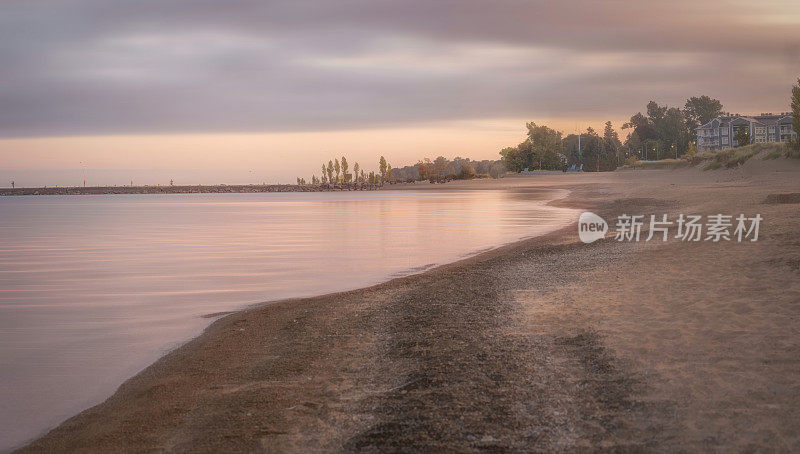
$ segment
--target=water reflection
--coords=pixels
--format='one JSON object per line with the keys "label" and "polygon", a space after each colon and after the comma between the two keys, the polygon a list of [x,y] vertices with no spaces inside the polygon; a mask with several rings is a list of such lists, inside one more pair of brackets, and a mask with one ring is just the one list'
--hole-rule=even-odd
{"label": "water reflection", "polygon": [[16,445],[110,395],[120,383],[176,345],[198,333],[211,321],[203,315],[231,310],[250,303],[357,288],[436,264],[451,261],[472,252],[547,231],[564,224],[573,211],[542,206],[544,201],[554,197],[554,192],[454,191],[385,191],[338,193],[130,195],[67,197],[24,197],[0,199],[0,401],[0,449]]}

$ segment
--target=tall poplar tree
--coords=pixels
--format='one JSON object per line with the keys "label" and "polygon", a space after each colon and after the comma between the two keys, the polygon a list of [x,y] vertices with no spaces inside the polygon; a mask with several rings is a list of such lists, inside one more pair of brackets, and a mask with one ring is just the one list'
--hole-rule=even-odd
{"label": "tall poplar tree", "polygon": [[345,182],[349,182],[349,177],[348,170],[349,166],[346,157],[342,156],[341,162],[342,176],[342,180]]}
{"label": "tall poplar tree", "polygon": [[381,181],[385,181],[386,177],[387,166],[387,162],[384,156],[381,156],[379,162],[379,169],[381,180]]}

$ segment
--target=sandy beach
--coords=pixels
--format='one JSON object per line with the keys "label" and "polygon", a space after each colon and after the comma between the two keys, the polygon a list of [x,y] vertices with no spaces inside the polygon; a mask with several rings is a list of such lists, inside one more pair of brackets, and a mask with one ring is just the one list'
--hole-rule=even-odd
{"label": "sandy beach", "polygon": [[547,187],[569,189],[570,195],[554,204],[593,211],[610,221],[622,214],[761,214],[763,219],[758,242],[617,242],[612,237],[590,244],[579,242],[576,225],[421,273],[356,291],[262,305],[221,317],[197,338],[175,350],[121,386],[110,399],[74,417],[19,452],[257,452],[490,450],[577,451],[590,449],[676,451],[800,451],[800,240],[798,199],[774,194],[800,193],[800,162],[793,160],[753,160],[738,168],[704,172],[695,168],[580,174],[535,175],[437,185],[414,185],[414,189],[518,189]]}

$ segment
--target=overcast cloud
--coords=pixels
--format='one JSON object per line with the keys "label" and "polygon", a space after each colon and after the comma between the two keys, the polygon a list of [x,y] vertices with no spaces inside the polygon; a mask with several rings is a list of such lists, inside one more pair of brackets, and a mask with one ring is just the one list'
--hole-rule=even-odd
{"label": "overcast cloud", "polygon": [[197,132],[269,132],[397,126],[479,118],[596,116],[609,117],[642,109],[648,99],[679,105],[686,97],[702,93],[720,98],[726,106],[747,109],[787,108],[788,87],[800,74],[800,1],[718,2],[581,1],[334,1],[40,0],[7,0],[0,4],[0,137]]}

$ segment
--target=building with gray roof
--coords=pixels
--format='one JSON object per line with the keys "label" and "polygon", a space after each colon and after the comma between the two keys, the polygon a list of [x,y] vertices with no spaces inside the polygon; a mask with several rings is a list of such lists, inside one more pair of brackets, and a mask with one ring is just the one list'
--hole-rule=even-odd
{"label": "building with gray roof", "polygon": [[734,136],[738,128],[748,128],[752,143],[779,142],[788,142],[792,137],[796,140],[798,136],[792,126],[792,115],[789,111],[781,114],[765,113],[755,116],[745,116],[727,113],[712,120],[696,129],[697,133],[697,146],[700,151],[720,150],[738,146]]}

